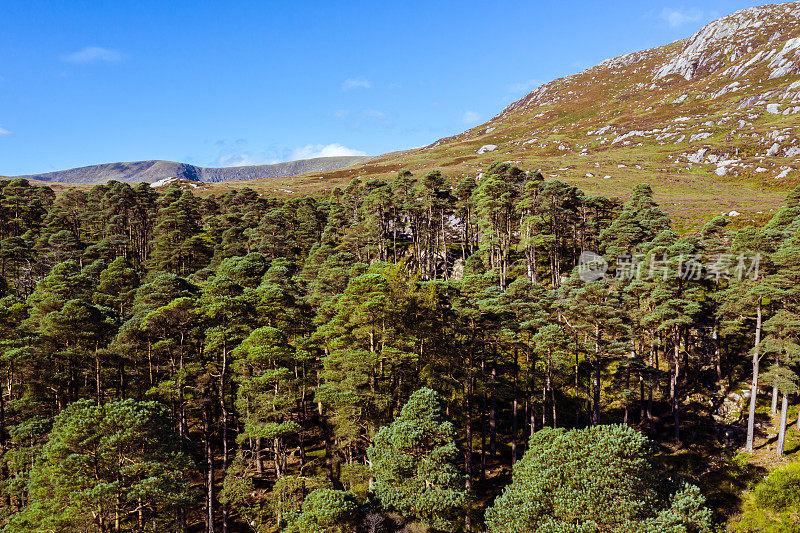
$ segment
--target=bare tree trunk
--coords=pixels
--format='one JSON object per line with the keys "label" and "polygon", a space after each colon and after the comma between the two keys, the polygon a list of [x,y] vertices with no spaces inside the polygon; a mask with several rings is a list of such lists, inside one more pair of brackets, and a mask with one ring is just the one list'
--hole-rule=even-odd
{"label": "bare tree trunk", "polygon": [[[222,458],[223,462],[222,466],[224,474],[227,474],[228,462],[228,414],[225,399],[226,384],[227,362],[227,347],[223,341],[222,365],[220,376],[220,405],[222,418],[220,431],[222,443]],[[222,516],[223,514],[222,529],[222,533],[228,533],[229,530],[230,514],[229,504],[226,502],[222,504]]]}
{"label": "bare tree trunk", "polygon": [[679,349],[680,337],[679,332],[676,332],[673,355],[673,362],[674,366],[671,377],[672,406],[674,427],[674,438],[676,443],[680,444],[680,405],[677,388],[680,371],[680,347]]}
{"label": "bare tree trunk", "polygon": [[760,297],[757,306],[757,317],[755,337],[755,344],[753,349],[752,370],[752,380],[750,401],[748,415],[748,419],[747,436],[745,450],[752,453],[754,442],[755,416],[757,397],[759,373],[759,353],[761,337],[762,317],[762,305]]}
{"label": "bare tree trunk", "polygon": [[96,390],[96,394],[97,404],[100,405],[102,404],[102,395],[101,372],[101,366],[99,352],[96,346],[95,352],[95,358]]}
{"label": "bare tree trunk", "polygon": [[535,381],[532,376],[531,381],[529,399],[529,403],[530,411],[529,409],[530,429],[530,436],[533,436],[536,431],[536,423],[535,400]]}
{"label": "bare tree trunk", "polygon": [[600,339],[599,324],[595,324],[595,355],[593,363],[593,401],[591,422],[594,427],[600,424],[600,354],[599,345]]}
{"label": "bare tree trunk", "polygon": [[262,437],[257,437],[255,443],[256,448],[255,451],[255,455],[256,469],[258,474],[263,474],[264,470],[263,466],[262,447]]}
{"label": "bare tree trunk", "polygon": [[472,446],[472,395],[473,381],[470,367],[470,375],[468,378],[468,384],[466,394],[466,415],[465,442],[466,446],[465,457],[466,489],[467,493],[472,491],[472,457],[473,453]]}
{"label": "bare tree trunk", "polygon": [[552,409],[552,427],[554,428],[558,427],[557,418],[557,409],[555,393],[554,388],[552,385],[552,379],[550,379],[551,383],[549,388],[550,388],[551,403]]}
{"label": "bare tree trunk", "polygon": [[497,450],[497,405],[496,382],[497,371],[495,363],[493,361],[491,372],[491,381],[492,385],[491,392],[491,400],[489,416],[490,434],[490,452],[493,459],[495,458]]}
{"label": "bare tree trunk", "polygon": [[205,430],[205,450],[207,475],[206,486],[206,533],[215,533],[214,516],[214,465],[213,450],[211,440],[211,408],[209,404],[205,408],[206,413]]}
{"label": "bare tree trunk", "polygon": [[518,355],[515,348],[514,357],[513,393],[512,408],[512,451],[511,464],[514,465],[517,459],[517,449],[518,427],[518,418],[517,414],[518,406],[517,390],[518,368]]}
{"label": "bare tree trunk", "polygon": [[[772,388],[771,403],[771,408],[770,413],[774,416],[777,412],[777,406],[779,394],[777,383],[775,383]],[[780,355],[776,353],[775,362],[776,366],[780,368]]]}
{"label": "bare tree trunk", "polygon": [[485,384],[486,383],[485,376],[485,362],[481,361],[481,371],[482,381],[484,385],[482,397],[483,408],[481,414],[481,481],[485,481],[486,467],[486,458],[487,452],[486,447],[487,425],[488,398],[487,396]]}
{"label": "bare tree trunk", "polygon": [[779,458],[784,454],[785,438],[787,426],[788,397],[787,392],[783,392],[782,397],[779,432],[776,449],[776,453]]}
{"label": "bare tree trunk", "polygon": [[643,376],[641,370],[640,370],[638,378],[639,382],[639,417],[638,421],[640,425],[643,423],[646,418],[646,407],[644,387],[644,381]]}
{"label": "bare tree trunk", "polygon": [[647,416],[650,436],[654,435],[653,410],[653,378],[655,367],[656,349],[651,339],[649,364],[651,368],[651,374],[648,380]]}
{"label": "bare tree trunk", "polygon": [[723,378],[722,372],[721,361],[721,350],[720,343],[718,335],[718,322],[715,318],[714,324],[714,328],[712,338],[714,342],[715,350],[714,358],[715,364],[715,368],[718,382],[721,383]]}
{"label": "bare tree trunk", "polygon": [[575,414],[575,427],[577,428],[579,424],[580,416],[580,398],[581,396],[579,386],[579,363],[577,350],[575,354],[574,377],[574,384],[576,405]]}

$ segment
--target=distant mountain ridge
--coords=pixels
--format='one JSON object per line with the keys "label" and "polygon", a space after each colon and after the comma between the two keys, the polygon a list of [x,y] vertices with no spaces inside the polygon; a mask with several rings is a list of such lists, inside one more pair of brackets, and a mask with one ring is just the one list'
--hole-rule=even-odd
{"label": "distant mountain ridge", "polygon": [[342,157],[328,157],[300,160],[268,165],[229,167],[214,168],[210,167],[201,167],[185,163],[157,160],[100,164],[46,173],[16,176],[20,178],[57,182],[84,184],[104,183],[111,180],[132,183],[144,182],[151,183],[170,178],[176,178],[200,182],[213,182],[284,177],[316,172],[322,172],[340,169],[369,160],[370,156],[344,156]]}

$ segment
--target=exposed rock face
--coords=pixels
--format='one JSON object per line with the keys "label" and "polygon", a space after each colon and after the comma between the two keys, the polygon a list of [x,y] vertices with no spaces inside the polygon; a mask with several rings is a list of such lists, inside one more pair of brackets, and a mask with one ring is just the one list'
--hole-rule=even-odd
{"label": "exposed rock face", "polygon": [[699,75],[712,73],[728,66],[727,74],[734,78],[744,75],[748,69],[754,68],[760,63],[769,60],[770,79],[776,77],[798,72],[798,61],[794,52],[800,44],[800,38],[787,38],[783,49],[767,51],[763,49],[754,54],[754,50],[775,41],[783,42],[787,28],[796,30],[800,17],[800,7],[795,3],[755,7],[740,11],[711,23],[687,40],[680,54],[668,61],[656,71],[654,79],[660,79],[677,73],[688,81]]}
{"label": "exposed rock face", "polygon": [[[591,69],[546,83],[506,108],[490,121],[458,135],[440,140],[424,148],[378,157],[369,162],[371,167],[402,168],[419,161],[480,176],[491,160],[514,161],[530,169],[540,169],[545,178],[571,180],[584,187],[606,181],[600,190],[607,194],[622,173],[630,181],[667,182],[686,182],[685,175],[705,177],[707,184],[717,183],[721,195],[728,194],[729,184],[769,180],[770,189],[788,191],[800,183],[800,133],[800,1],[746,9],[714,21],[689,38],[664,46],[607,59]],[[744,211],[737,203],[726,210]]]}

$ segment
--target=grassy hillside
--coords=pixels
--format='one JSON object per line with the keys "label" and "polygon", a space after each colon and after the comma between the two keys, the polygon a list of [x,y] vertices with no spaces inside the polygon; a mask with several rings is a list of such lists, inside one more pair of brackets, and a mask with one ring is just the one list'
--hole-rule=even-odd
{"label": "grassy hillside", "polygon": [[514,161],[524,169],[541,170],[549,180],[557,178],[580,186],[588,193],[625,196],[637,182],[651,182],[658,201],[666,207],[679,225],[694,225],[716,214],[735,212],[745,220],[759,220],[779,207],[786,192],[800,183],[798,168],[800,95],[800,2],[747,9],[713,22],[692,37],[664,46],[611,59],[580,73],[552,81],[514,103],[486,123],[423,148],[379,156],[354,167],[266,183],[253,182],[247,184],[265,193],[285,195],[311,191],[324,192],[357,176],[388,176],[405,167],[417,173],[440,167],[448,175],[480,175],[492,160]]}

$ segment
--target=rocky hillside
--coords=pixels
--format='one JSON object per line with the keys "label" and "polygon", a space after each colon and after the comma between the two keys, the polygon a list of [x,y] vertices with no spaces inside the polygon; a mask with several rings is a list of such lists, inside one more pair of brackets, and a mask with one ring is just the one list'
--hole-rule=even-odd
{"label": "rocky hillside", "polygon": [[19,176],[28,179],[61,182],[89,184],[104,183],[110,180],[126,182],[145,182],[152,183],[174,178],[202,182],[212,182],[293,176],[306,173],[321,172],[339,169],[365,161],[368,157],[353,156],[349,157],[328,157],[294,161],[270,165],[212,168],[200,167],[187,164],[160,160],[102,164],[42,174]]}
{"label": "rocky hillside", "polygon": [[547,83],[511,105],[487,123],[424,148],[374,158],[359,168],[328,174],[344,180],[357,174],[390,174],[404,166],[419,171],[436,167],[456,173],[480,173],[492,159],[517,161],[526,169],[541,169],[546,176],[576,183],[589,192],[624,195],[636,182],[650,181],[660,199],[678,220],[728,213],[756,218],[776,208],[784,194],[800,182],[800,2],[749,8],[713,22],[689,38],[661,47],[610,59],[588,70]]}

